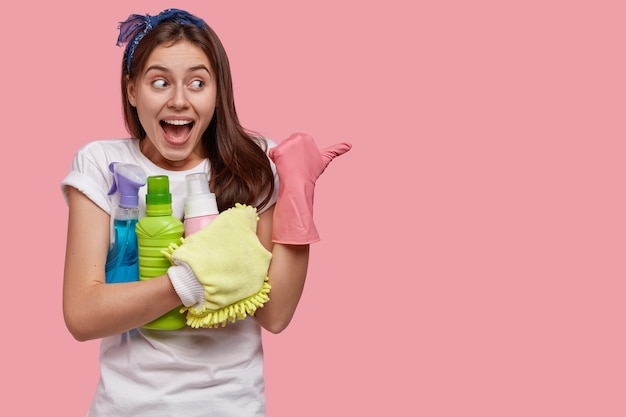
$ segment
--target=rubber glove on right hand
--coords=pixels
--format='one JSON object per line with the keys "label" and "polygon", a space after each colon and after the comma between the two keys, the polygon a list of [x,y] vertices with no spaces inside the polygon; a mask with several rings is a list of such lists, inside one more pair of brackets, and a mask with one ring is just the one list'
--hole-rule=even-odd
{"label": "rubber glove on right hand", "polygon": [[343,154],[351,149],[351,143],[339,143],[319,150],[312,137],[301,133],[294,133],[269,151],[269,156],[275,163],[280,182],[277,201],[274,208],[272,239],[274,243],[304,245],[317,242],[321,239],[313,221],[313,205],[315,182],[334,158]]}

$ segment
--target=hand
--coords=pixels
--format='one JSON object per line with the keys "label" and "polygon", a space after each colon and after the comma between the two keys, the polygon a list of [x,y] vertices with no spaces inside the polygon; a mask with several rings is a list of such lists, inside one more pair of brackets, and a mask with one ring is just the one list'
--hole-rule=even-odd
{"label": "hand", "polygon": [[[269,300],[268,294],[270,290],[267,274],[272,254],[263,247],[256,234],[258,216],[255,207],[238,204],[221,213],[206,227],[184,239],[181,245],[171,245],[163,254],[174,264],[167,273],[185,306],[182,310],[187,312],[187,324],[193,327],[218,327],[253,314]],[[202,285],[202,295],[198,304],[198,296],[194,295],[185,303],[187,297],[179,292],[179,288],[193,287],[194,280]]]}
{"label": "hand", "polygon": [[280,182],[278,196],[274,212],[272,240],[277,243],[302,245],[319,241],[319,235],[313,221],[313,206],[315,182],[333,159],[345,153],[351,149],[351,143],[339,143],[319,150],[312,137],[301,133],[295,133],[268,152],[269,156],[275,163]]}

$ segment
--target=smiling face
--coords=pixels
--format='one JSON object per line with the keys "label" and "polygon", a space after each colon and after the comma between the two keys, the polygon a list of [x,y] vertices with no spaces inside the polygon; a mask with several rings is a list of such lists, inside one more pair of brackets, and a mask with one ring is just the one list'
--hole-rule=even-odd
{"label": "smiling face", "polygon": [[207,156],[202,144],[202,136],[211,121],[215,111],[217,91],[215,73],[206,54],[191,42],[183,40],[173,44],[163,44],[156,47],[149,56],[141,74],[127,85],[127,94],[129,103],[136,108],[139,120],[147,135],[140,145],[142,153],[159,167],[171,170],[182,170],[192,168],[201,162]]}

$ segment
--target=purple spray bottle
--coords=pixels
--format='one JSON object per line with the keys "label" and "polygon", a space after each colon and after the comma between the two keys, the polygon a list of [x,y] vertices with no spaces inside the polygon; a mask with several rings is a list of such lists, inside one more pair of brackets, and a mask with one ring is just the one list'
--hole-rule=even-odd
{"label": "purple spray bottle", "polygon": [[146,175],[141,167],[131,164],[113,162],[109,165],[109,169],[113,174],[113,183],[108,195],[119,192],[120,196],[119,204],[115,208],[112,214],[111,244],[107,257],[105,270],[107,283],[114,283],[139,281],[138,260],[138,249],[136,229],[139,214],[138,205],[138,194],[139,188],[146,184]]}

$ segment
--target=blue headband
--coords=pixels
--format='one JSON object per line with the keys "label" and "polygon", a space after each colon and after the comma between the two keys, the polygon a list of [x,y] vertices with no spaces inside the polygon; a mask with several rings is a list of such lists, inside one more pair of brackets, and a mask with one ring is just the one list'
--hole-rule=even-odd
{"label": "blue headband", "polygon": [[149,31],[162,22],[167,21],[173,21],[181,24],[194,25],[200,28],[204,29],[208,26],[202,19],[198,18],[183,10],[177,9],[167,9],[155,16],[133,14],[125,21],[120,23],[118,27],[120,31],[116,45],[119,46],[122,44],[127,43],[125,54],[125,59],[127,72],[130,73],[130,69],[134,53],[137,46],[140,41]]}

